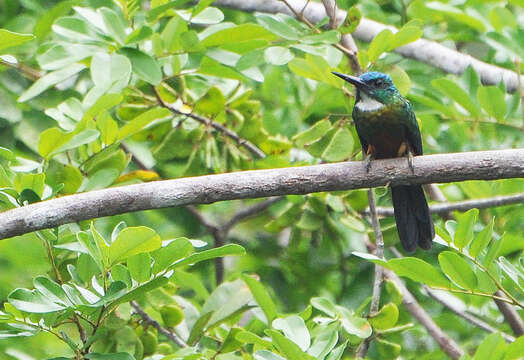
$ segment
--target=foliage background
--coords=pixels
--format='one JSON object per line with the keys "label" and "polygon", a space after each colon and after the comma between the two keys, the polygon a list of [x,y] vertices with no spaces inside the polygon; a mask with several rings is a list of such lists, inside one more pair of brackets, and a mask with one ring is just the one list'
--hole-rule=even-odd
{"label": "foliage background", "polygon": [[[286,167],[312,163],[360,159],[359,143],[351,123],[352,90],[330,74],[331,69],[351,73],[348,59],[333,46],[341,39],[339,30],[315,31],[288,16],[244,12],[212,6],[211,1],[201,1],[196,5],[186,1],[127,1],[72,0],[68,1],[4,0],[0,2],[0,28],[34,37],[18,37],[19,44],[7,46],[8,34],[1,33],[0,98],[0,181],[2,210],[54,196],[150,180],[260,168]],[[338,5],[354,14],[340,31],[353,32],[360,15],[403,29],[403,38],[382,32],[372,44],[358,43],[360,66],[389,73],[415,107],[427,154],[523,147],[523,113],[521,93],[507,94],[503,85],[483,86],[472,68],[460,76],[447,75],[436,69],[393,53],[392,49],[423,36],[487,62],[521,72],[524,49],[524,4],[520,1],[343,1]],[[373,234],[369,221],[361,212],[368,206],[365,190],[284,198],[259,215],[235,225],[225,242],[243,245],[247,255],[226,259],[225,279],[231,284],[244,273],[256,273],[283,315],[307,311],[313,297],[321,297],[365,316],[373,279],[373,265],[351,254],[355,251],[365,252],[364,238]],[[524,229],[524,206],[512,205],[457,216],[459,226],[476,239],[493,218],[493,241],[500,241],[494,273],[522,304]],[[15,288],[33,288],[33,279],[40,274],[55,278],[44,242],[34,233],[0,242],[0,297],[4,302]],[[164,240],[182,237],[203,240],[211,249],[217,240],[189,209],[179,208],[135,213],[94,220],[95,226],[106,240],[122,220],[130,227],[149,226]],[[437,323],[472,356],[487,334],[451,313],[422,292],[419,284],[408,279],[408,286]],[[378,359],[382,351],[401,351],[403,358],[441,358],[444,352],[426,335],[424,328],[418,325],[385,338],[389,343],[373,344],[369,356]],[[3,358],[73,356],[70,347],[43,331],[33,337],[7,338],[0,342]],[[489,182],[470,181],[439,186],[448,201],[455,201],[518,193],[524,189],[522,178]],[[215,265],[210,260],[185,269],[193,284],[177,282],[178,294],[200,308],[216,286]],[[267,156],[261,159],[229,137],[182,114],[174,116],[158,102],[157,95],[183,113],[195,113],[224,125],[261,149]],[[507,333],[511,332],[491,298],[456,294],[454,300],[465,303],[469,310]],[[239,210],[257,201],[238,201],[200,206],[199,210],[211,223],[224,224]],[[75,265],[80,273],[97,274],[77,253],[54,247],[58,270],[68,279],[68,265]],[[209,359],[237,320],[224,323],[223,333],[210,333],[199,345]],[[59,236],[47,242],[54,246],[71,241],[70,234],[89,229],[88,222],[61,227]],[[339,344],[348,344],[344,357],[350,359],[361,340],[340,329]],[[381,220],[386,246],[398,243],[392,218]],[[445,245],[437,244],[432,251],[414,255],[437,267]],[[456,223],[434,217],[442,235],[455,234]],[[391,204],[386,189],[377,190],[379,206]],[[414,321],[400,305],[397,325]],[[498,261],[513,263],[516,283]],[[155,300],[139,298],[155,318]],[[250,346],[230,358],[248,358],[254,349]],[[262,324],[242,325],[264,336]],[[385,292],[384,304],[389,303],[395,291]],[[78,342],[74,327],[64,328]],[[315,322],[307,322],[315,338]],[[322,313],[317,305],[312,316]]]}

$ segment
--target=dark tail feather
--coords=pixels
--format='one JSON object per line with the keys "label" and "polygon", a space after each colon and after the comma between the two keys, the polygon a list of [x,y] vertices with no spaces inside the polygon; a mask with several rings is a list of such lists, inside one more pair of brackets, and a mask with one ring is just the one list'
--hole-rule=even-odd
{"label": "dark tail feather", "polygon": [[434,228],[425,196],[422,186],[417,185],[415,186],[398,186],[392,187],[392,197],[397,228],[400,240],[404,249],[408,252],[412,252],[416,249],[417,245],[426,250],[431,248],[434,235]]}

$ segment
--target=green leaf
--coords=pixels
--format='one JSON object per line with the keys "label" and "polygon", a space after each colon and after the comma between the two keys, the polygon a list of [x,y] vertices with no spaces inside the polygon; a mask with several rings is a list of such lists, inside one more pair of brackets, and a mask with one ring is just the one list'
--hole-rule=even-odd
{"label": "green leaf", "polygon": [[299,346],[275,330],[265,330],[266,334],[272,338],[274,346],[284,355],[287,360],[313,360],[314,358],[301,350]]}
{"label": "green leaf", "polygon": [[23,102],[27,101],[37,96],[49,88],[67,79],[83,70],[86,66],[82,64],[77,64],[75,63],[55,71],[49,73],[45,75],[32,84],[27,90],[20,95],[18,101]]}
{"label": "green leaf", "polygon": [[243,247],[239,245],[235,244],[230,244],[220,247],[216,248],[207,250],[201,252],[195,253],[172,265],[172,268],[175,268],[186,265],[195,264],[199,262],[219,257],[228,256],[244,255],[245,251]]}
{"label": "green leaf", "polygon": [[4,29],[0,29],[0,54],[4,54],[3,50],[12,47],[17,46],[32,40],[36,37],[31,34],[25,34],[14,32]]}
{"label": "green leaf", "polygon": [[456,284],[464,289],[473,290],[477,287],[477,279],[475,274],[470,264],[459,255],[453,252],[449,251],[442,251],[438,256],[439,263],[442,269],[447,276]]}
{"label": "green leaf", "polygon": [[473,16],[465,14],[464,11],[456,7],[436,1],[431,2],[426,2],[425,6],[440,13],[444,16],[466,25],[477,31],[482,32],[486,30],[484,22]]}
{"label": "green leaf", "polygon": [[199,73],[204,74],[210,75],[218,77],[239,80],[243,80],[246,78],[232,68],[221,64],[217,61],[207,56],[202,59],[202,61],[200,64]]}
{"label": "green leaf", "polygon": [[476,117],[480,115],[480,111],[476,104],[471,100],[471,95],[465,91],[457,84],[453,81],[449,79],[445,78],[440,78],[431,81],[431,85],[437,89],[443,94],[447,96],[453,100],[469,112],[471,115]]}
{"label": "green leaf", "polygon": [[104,24],[108,32],[114,39],[118,41],[119,44],[124,44],[126,37],[126,29],[123,20],[120,15],[122,13],[118,13],[111,9],[106,7],[101,7],[96,11],[101,14]]}
{"label": "green leaf", "polygon": [[62,310],[66,308],[66,306],[52,302],[53,301],[38,291],[34,290],[32,291],[25,289],[18,288],[13,291],[8,295],[8,299],[9,303],[19,310],[31,313],[48,313]]}
{"label": "green leaf", "polygon": [[85,191],[89,191],[106,188],[113,184],[118,177],[120,173],[119,169],[111,168],[104,168],[95,172],[89,176],[87,181],[83,190]]}
{"label": "green leaf", "polygon": [[140,253],[135,255],[128,258],[127,262],[127,266],[129,270],[131,277],[135,280],[140,283],[144,282],[150,279],[151,275],[151,256],[147,253]]}
{"label": "green leaf", "polygon": [[481,262],[485,267],[489,267],[494,260],[494,259],[498,257],[501,248],[505,238],[506,234],[505,234],[498,240],[494,240],[492,241],[490,246],[489,246],[487,254]]}
{"label": "green leaf", "polygon": [[58,153],[67,151],[78,147],[82,145],[90,143],[98,138],[100,134],[98,130],[92,129],[88,129],[76,134],[65,143],[60,146],[49,154],[51,156]]}
{"label": "green leaf", "polygon": [[381,308],[378,312],[374,314],[370,314],[370,316],[368,320],[371,325],[374,329],[381,330],[385,330],[394,327],[398,320],[399,313],[398,309],[396,305],[392,303],[388,303]]}
{"label": "green leaf", "polygon": [[353,150],[354,141],[350,131],[345,127],[341,127],[335,131],[326,147],[321,156],[321,158],[327,161],[341,161],[349,157]]}
{"label": "green leaf", "polygon": [[186,257],[193,253],[193,247],[190,241],[186,237],[182,237],[173,240],[166,246],[160,248],[154,251],[151,255],[154,259],[154,263],[152,271],[156,274],[157,273],[164,270],[178,260]]}
{"label": "green leaf", "polygon": [[396,358],[400,355],[402,349],[400,345],[396,343],[391,342],[381,338],[377,338],[377,348],[379,355],[383,358],[387,357]]}
{"label": "green leaf", "polygon": [[[149,22],[153,22],[158,18],[164,15],[165,12],[170,9],[180,7],[186,3],[190,1],[191,0],[176,0],[165,3],[160,3],[161,5],[153,7],[147,14],[147,19]],[[123,0],[118,0],[121,1]]]}
{"label": "green leaf", "polygon": [[264,53],[265,60],[269,63],[277,66],[284,65],[291,61],[294,57],[293,53],[287,48],[279,46],[274,46],[266,49]]}
{"label": "green leaf", "polygon": [[327,360],[339,360],[341,359],[348,344],[348,341],[347,341],[333,349],[327,358]]}
{"label": "green leaf", "polygon": [[276,39],[277,37],[263,27],[259,25],[247,23],[220,30],[206,37],[202,41],[202,45],[206,47],[221,46],[227,44],[235,44],[252,40],[264,40],[271,41]]}
{"label": "green leaf", "polygon": [[517,360],[522,359],[522,354],[524,354],[524,336],[519,336],[518,338],[507,347],[507,350],[505,355],[504,360]]}
{"label": "green leaf", "polygon": [[135,300],[141,297],[145,294],[155,289],[166,285],[169,281],[169,279],[163,276],[153,278],[153,279],[145,283],[122,295],[112,302],[107,305],[108,309],[114,309],[119,305],[130,301]]}
{"label": "green leaf", "polygon": [[337,313],[336,306],[329,299],[322,297],[315,297],[310,299],[310,302],[313,307],[323,312],[329,316],[331,317],[335,317]]}
{"label": "green leaf", "polygon": [[473,237],[473,228],[478,216],[479,210],[475,208],[467,211],[466,213],[459,215],[457,220],[458,222],[457,229],[454,236],[454,244],[461,250],[468,246],[468,244],[472,241]]}
{"label": "green leaf", "polygon": [[118,133],[118,139],[122,139],[138,132],[151,123],[156,120],[168,117],[171,113],[168,109],[161,107],[155,107],[139,115],[130,121],[121,128]]}
{"label": "green leaf", "polygon": [[140,253],[153,251],[157,249],[161,246],[161,240],[159,235],[152,229],[142,226],[137,227],[129,227],[122,230],[118,235],[114,242],[109,246],[109,263],[114,264],[118,262]]}
{"label": "green leaf", "polygon": [[311,35],[303,36],[300,39],[301,42],[307,44],[334,44],[339,42],[341,36],[339,32],[334,30],[324,31],[320,33]]}
{"label": "green leaf", "polygon": [[66,143],[73,136],[72,133],[66,133],[62,132],[59,128],[55,127],[44,130],[41,134],[38,145],[38,151],[42,157],[46,158],[50,158],[54,150]]}
{"label": "green leaf", "polygon": [[338,306],[337,309],[339,313],[340,317],[340,321],[344,329],[348,334],[356,336],[362,339],[369,337],[372,333],[372,328],[367,320],[363,318],[353,315],[348,309]]}
{"label": "green leaf", "polygon": [[368,49],[369,62],[376,62],[381,54],[389,50],[394,37],[394,34],[388,29],[384,29],[386,30],[381,31],[378,35],[374,37]]}
{"label": "green leaf", "polygon": [[398,275],[403,277],[407,277],[415,281],[423,283],[430,286],[435,286],[439,287],[450,288],[451,284],[448,279],[446,279],[442,273],[430,264],[420,259],[411,257],[392,259],[387,262],[388,266]]}
{"label": "green leaf", "polygon": [[308,210],[306,210],[302,212],[301,216],[295,226],[299,228],[300,229],[308,231],[314,231],[319,229],[322,225],[323,221],[322,217],[321,217],[317,215],[313,212]]}
{"label": "green leaf", "polygon": [[103,354],[99,353],[90,353],[84,356],[86,358],[84,359],[95,360],[136,360],[133,356],[126,352],[121,352],[117,353],[107,353]]}
{"label": "green leaf", "polygon": [[310,347],[311,338],[308,329],[305,324],[304,320],[300,316],[292,315],[285,318],[279,318],[275,319],[272,323],[272,327],[283,332],[285,336],[299,346],[302,351],[306,351]]}
{"label": "green leaf", "polygon": [[351,8],[347,10],[346,17],[343,23],[339,28],[339,31],[343,34],[351,33],[355,31],[358,26],[360,22],[362,17],[362,13],[360,11],[357,6],[352,6]]}
{"label": "green leaf", "polygon": [[309,128],[295,135],[292,139],[297,147],[303,147],[308,144],[312,143],[318,140],[331,128],[331,122],[327,119],[322,119]]}
{"label": "green leaf", "polygon": [[395,33],[390,41],[388,51],[392,50],[398,47],[400,47],[417,40],[422,36],[422,31],[418,26],[407,25],[402,27],[399,31]]}
{"label": "green leaf", "polygon": [[497,31],[500,32],[502,31],[504,27],[508,26],[512,28],[517,28],[517,23],[516,19],[514,15],[511,11],[504,7],[497,6],[491,9],[489,13],[489,18],[490,22]]}
{"label": "green leaf", "polygon": [[213,314],[213,310],[203,314],[197,319],[192,328],[189,335],[187,342],[190,346],[194,345],[198,340],[204,334],[204,330],[209,320]]}
{"label": "green leaf", "polygon": [[408,75],[401,67],[397,66],[393,66],[393,67],[389,74],[391,77],[395,85],[401,94],[401,95],[406,96],[410,92],[411,86],[411,81]]}
{"label": "green leaf", "polygon": [[215,86],[211,86],[208,90],[196,103],[194,109],[197,113],[205,115],[214,117],[224,109],[226,103],[226,99],[220,89]]}
{"label": "green leaf", "polygon": [[505,98],[504,94],[501,89],[496,86],[483,86],[478,89],[477,94],[477,98],[480,104],[487,114],[495,118],[499,121],[503,120],[506,113],[506,105]]}
{"label": "green leaf", "polygon": [[307,352],[309,355],[313,356],[317,359],[324,359],[331,351],[337,343],[339,338],[338,333],[339,324],[335,322],[327,326],[321,330],[319,334],[315,336],[314,340],[311,346]]}
{"label": "green leaf", "polygon": [[128,47],[124,47],[119,49],[119,53],[125,55],[131,62],[133,73],[139,78],[153,85],[158,85],[162,80],[162,74],[161,69],[158,63],[154,58],[143,52],[137,49]]}
{"label": "green leaf", "polygon": [[507,346],[502,336],[498,333],[494,333],[487,336],[482,342],[477,349],[473,358],[473,360],[500,360],[504,359],[505,354]]}
{"label": "green leaf", "polygon": [[257,303],[264,313],[269,325],[277,317],[277,313],[276,306],[267,291],[261,283],[256,279],[248,275],[243,274],[242,278],[247,284]]}
{"label": "green leaf", "polygon": [[250,344],[255,344],[260,347],[268,349],[272,348],[272,344],[268,341],[263,339],[257,335],[251,332],[244,329],[240,329],[241,331],[236,334],[235,338],[239,341],[243,343]]}
{"label": "green leaf", "polygon": [[256,16],[256,21],[268,30],[282,38],[289,40],[298,40],[301,34],[294,28],[281,20],[277,17],[272,15],[260,14]]}

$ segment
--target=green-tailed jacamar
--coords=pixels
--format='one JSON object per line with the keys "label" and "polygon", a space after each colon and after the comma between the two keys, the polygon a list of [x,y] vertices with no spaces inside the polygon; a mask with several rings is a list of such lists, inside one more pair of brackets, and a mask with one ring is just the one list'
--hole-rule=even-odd
{"label": "green-tailed jacamar", "polygon": [[[380,159],[407,156],[409,167],[413,170],[412,155],[423,155],[421,136],[417,121],[411,105],[400,93],[388,75],[378,72],[367,72],[358,77],[332,72],[337,76],[352,84],[356,87],[356,99],[352,114],[356,128],[362,147],[366,165],[366,171],[370,169],[371,159]],[[415,250],[418,244],[422,249],[431,249],[434,233],[434,228],[423,189],[421,185],[397,185],[391,187],[392,193],[392,199],[399,238],[405,250],[411,252]]]}

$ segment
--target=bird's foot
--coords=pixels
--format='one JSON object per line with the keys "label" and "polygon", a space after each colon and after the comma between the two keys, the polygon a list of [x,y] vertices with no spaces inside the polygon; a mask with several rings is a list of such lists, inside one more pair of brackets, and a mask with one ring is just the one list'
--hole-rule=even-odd
{"label": "bird's foot", "polygon": [[363,160],[365,172],[368,173],[369,173],[370,169],[371,169],[371,165],[372,155],[367,153]]}
{"label": "bird's foot", "polygon": [[408,165],[412,173],[414,174],[415,170],[414,172],[413,154],[409,149],[407,153]]}

